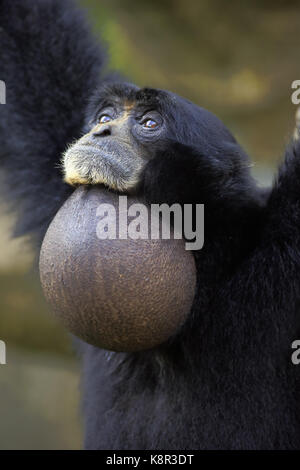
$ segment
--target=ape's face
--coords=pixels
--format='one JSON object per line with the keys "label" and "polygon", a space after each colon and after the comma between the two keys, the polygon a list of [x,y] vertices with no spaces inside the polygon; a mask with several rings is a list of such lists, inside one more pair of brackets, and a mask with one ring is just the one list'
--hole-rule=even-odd
{"label": "ape's face", "polygon": [[95,100],[88,120],[87,133],[68,149],[63,156],[63,162],[65,181],[71,185],[84,184],[103,184],[115,190],[123,192],[130,192],[138,184],[141,172],[149,160],[154,156],[160,145],[169,140],[171,127],[162,104],[165,92],[156,92],[155,90],[139,91],[135,86],[117,86],[118,92],[105,89],[100,91]]}
{"label": "ape's face", "polygon": [[[113,84],[108,86],[104,86],[95,93],[89,108],[85,135],[69,148],[63,156],[63,165],[65,181],[71,185],[86,184],[103,184],[119,192],[133,192],[141,181],[141,176],[155,156],[160,160],[164,158],[165,150],[170,150],[174,142],[192,147],[211,166],[217,159],[221,168],[224,163],[220,164],[219,160],[223,155],[226,142],[237,147],[237,143],[230,133],[220,120],[211,113],[168,91],[149,89],[140,89],[134,85],[122,84]],[[172,169],[167,167],[165,173]],[[159,182],[164,185],[164,180]]]}

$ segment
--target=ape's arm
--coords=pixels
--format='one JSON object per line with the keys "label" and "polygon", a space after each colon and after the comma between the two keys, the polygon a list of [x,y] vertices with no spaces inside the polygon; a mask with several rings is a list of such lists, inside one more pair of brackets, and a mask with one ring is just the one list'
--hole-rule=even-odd
{"label": "ape's arm", "polygon": [[[253,371],[253,382],[259,377],[258,360],[256,364],[256,369],[252,371],[250,366],[247,362],[250,357],[260,358],[262,366],[267,371],[266,365],[277,358],[279,374],[283,374],[287,363],[292,372],[293,366],[290,359],[292,342],[300,336],[300,314],[299,310],[300,290],[300,141],[291,144],[286,153],[285,159],[279,171],[277,179],[261,212],[261,220],[256,224],[255,218],[251,223],[248,231],[244,235],[250,239],[251,248],[236,267],[230,279],[226,279],[220,284],[215,292],[210,311],[211,317],[209,321],[213,321],[214,310],[219,311],[218,320],[214,324],[215,344],[223,344],[222,354],[226,356],[226,348],[232,357],[242,358],[235,363],[236,373],[243,373],[245,363],[248,367],[249,379]],[[299,392],[300,376],[296,374],[298,382],[290,393],[295,394]],[[240,340],[234,334],[238,329]],[[270,374],[276,374],[276,371],[270,369]],[[221,354],[219,358],[221,367],[222,359]],[[234,308],[239,304],[239,309]],[[300,408],[297,404],[298,413]],[[251,242],[253,235],[255,239]]]}
{"label": "ape's arm", "polygon": [[[203,308],[209,307],[208,316],[213,315],[213,305],[221,301],[223,306],[217,307],[219,324],[214,327],[214,332],[220,328],[221,336],[232,327],[247,325],[253,327],[253,315],[258,315],[258,321],[270,321],[270,327],[278,328],[278,324],[271,325],[275,307],[284,313],[275,316],[285,328],[290,328],[290,336],[300,330],[300,318],[293,316],[293,312],[285,312],[285,305],[296,305],[300,296],[300,142],[295,141],[287,151],[285,161],[280,169],[277,181],[271,190],[260,192],[251,179],[242,159],[228,148],[218,159],[200,153],[196,150],[177,144],[146,166],[143,182],[145,195],[150,202],[187,203],[205,203],[205,236],[204,247],[199,252],[195,252],[195,258],[201,274],[199,292],[209,287],[208,299]],[[244,306],[240,312],[241,318],[231,317],[229,313],[232,303]],[[203,311],[198,314],[205,320]],[[252,311],[247,311],[248,305],[252,306]]]}
{"label": "ape's arm", "polygon": [[35,232],[41,237],[52,217],[70,192],[70,188],[62,182],[62,177],[58,166],[61,155],[67,144],[80,137],[88,95],[97,83],[103,59],[103,55],[90,36],[82,15],[70,0],[0,0],[0,80],[5,81],[7,93],[5,105],[0,105],[0,168],[5,168],[4,193],[9,191],[9,200],[14,200],[19,211],[17,233]]}
{"label": "ape's arm", "polygon": [[218,270],[218,283],[222,278],[223,270],[228,276],[228,259],[232,266],[235,259],[240,260],[243,253],[248,251],[256,242],[255,240],[264,222],[264,206],[268,190],[259,189],[249,171],[249,162],[243,150],[235,141],[230,142],[219,140],[218,145],[218,153],[204,146],[200,149],[179,143],[169,145],[167,149],[159,154],[148,163],[141,178],[142,184],[141,189],[149,203],[188,204],[205,204],[205,245],[200,256],[209,252],[213,253],[217,252],[226,259],[223,264],[220,258],[220,266]]}

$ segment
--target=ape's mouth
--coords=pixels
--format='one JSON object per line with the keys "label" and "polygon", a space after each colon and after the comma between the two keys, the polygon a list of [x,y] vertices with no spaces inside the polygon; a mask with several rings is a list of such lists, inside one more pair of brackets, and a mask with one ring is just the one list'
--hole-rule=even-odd
{"label": "ape's mouth", "polygon": [[75,158],[69,159],[64,163],[64,181],[72,186],[85,185],[97,185],[102,184],[112,189],[121,191],[126,188],[126,180],[121,178],[120,175],[111,164],[110,161],[102,156],[101,161],[99,158],[97,162],[91,161],[79,161]]}
{"label": "ape's mouth", "polygon": [[134,171],[134,168],[128,168],[126,157],[122,160],[117,153],[112,150],[105,147],[98,147],[90,145],[75,144],[67,150],[63,156],[62,165],[65,182],[73,186],[86,185],[103,185],[111,189],[122,193],[131,191],[138,181],[138,173]]}

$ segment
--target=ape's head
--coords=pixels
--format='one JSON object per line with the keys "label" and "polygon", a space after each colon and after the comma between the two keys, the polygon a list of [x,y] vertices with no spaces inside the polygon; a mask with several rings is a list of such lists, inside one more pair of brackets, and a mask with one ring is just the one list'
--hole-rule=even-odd
{"label": "ape's head", "polygon": [[64,180],[71,185],[86,184],[103,184],[120,192],[134,192],[140,182],[145,169],[155,156],[163,158],[164,154],[175,142],[194,149],[201,155],[208,158],[213,165],[215,158],[220,166],[220,159],[224,157],[222,165],[228,166],[225,154],[229,152],[238,155],[239,165],[245,156],[232,135],[218,118],[211,113],[168,91],[145,88],[141,89],[134,85],[113,83],[109,85],[103,85],[94,95],[89,106],[84,135],[76,142],[68,148],[63,157]]}

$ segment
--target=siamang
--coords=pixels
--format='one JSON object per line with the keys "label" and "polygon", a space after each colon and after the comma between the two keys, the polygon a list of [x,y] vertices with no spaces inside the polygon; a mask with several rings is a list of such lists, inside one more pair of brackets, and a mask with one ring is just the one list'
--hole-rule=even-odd
{"label": "siamang", "polygon": [[290,143],[273,187],[261,190],[251,176],[248,157],[221,121],[211,113],[168,91],[137,87],[112,74],[105,75],[105,52],[91,36],[83,15],[70,0],[0,0],[0,79],[6,82],[8,104],[0,105],[0,162],[5,176],[2,183],[3,194],[19,214],[15,234],[32,234],[37,249],[53,216],[78,184],[103,184],[121,193],[142,194],[149,203],[203,203],[205,207],[205,244],[201,250],[193,252],[197,269],[197,287],[192,308],[184,325],[176,336],[155,349],[130,353],[107,352],[79,341],[83,365],[83,405],[85,421],[85,448],[94,449],[300,449],[300,368],[291,362],[291,343],[300,336],[300,143],[296,138]]}

